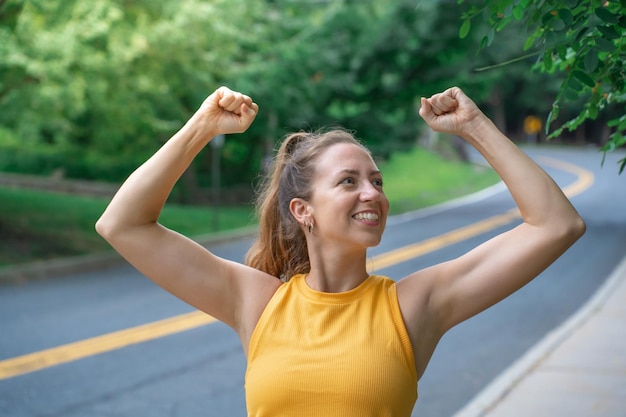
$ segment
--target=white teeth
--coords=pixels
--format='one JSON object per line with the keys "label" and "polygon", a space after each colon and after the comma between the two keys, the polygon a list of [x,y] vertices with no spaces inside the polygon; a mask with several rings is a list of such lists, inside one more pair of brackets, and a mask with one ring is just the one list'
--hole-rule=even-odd
{"label": "white teeth", "polygon": [[377,213],[367,212],[369,213],[359,213],[355,215],[354,216],[355,219],[360,220],[367,220],[372,221],[380,219]]}

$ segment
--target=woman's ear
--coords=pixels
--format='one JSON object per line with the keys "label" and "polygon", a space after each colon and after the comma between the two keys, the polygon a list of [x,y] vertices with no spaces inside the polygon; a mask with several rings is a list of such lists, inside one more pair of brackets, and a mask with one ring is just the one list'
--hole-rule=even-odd
{"label": "woman's ear", "polygon": [[309,203],[303,199],[299,198],[295,198],[290,201],[289,208],[291,213],[299,224],[305,225],[308,222],[310,222],[311,213]]}

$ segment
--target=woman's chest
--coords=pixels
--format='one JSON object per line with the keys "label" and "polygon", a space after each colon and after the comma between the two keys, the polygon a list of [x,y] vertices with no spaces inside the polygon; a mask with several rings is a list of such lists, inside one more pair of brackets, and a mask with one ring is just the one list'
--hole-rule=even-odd
{"label": "woman's chest", "polygon": [[[385,312],[374,312],[374,317],[368,317],[364,320],[357,319],[354,312],[326,310],[322,312],[308,311],[304,306],[301,316],[274,322],[264,329],[254,355],[249,362],[246,377],[246,394],[249,411],[267,407],[272,410],[286,410],[295,404],[302,408],[302,401],[316,413],[310,415],[354,415],[355,410],[379,410],[374,414],[365,411],[357,415],[404,415],[397,410],[409,410],[409,415],[417,396],[417,382],[413,365],[408,359],[406,349],[392,321],[375,315]],[[344,413],[348,408],[353,410],[348,414]]]}

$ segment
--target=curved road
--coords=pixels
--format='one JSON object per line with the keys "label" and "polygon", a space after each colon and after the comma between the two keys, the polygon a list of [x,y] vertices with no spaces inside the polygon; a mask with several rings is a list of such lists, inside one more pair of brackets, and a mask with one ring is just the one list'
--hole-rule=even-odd
{"label": "curved road", "polygon": [[[0,416],[54,416],[75,417],[108,416],[245,416],[243,382],[246,363],[236,334],[222,323],[214,322],[161,290],[128,266],[22,285],[0,287]],[[603,169],[600,165],[601,156],[594,148],[557,148],[539,147],[526,149],[568,193],[587,224],[587,234],[542,275],[508,299],[453,329],[443,338],[420,384],[420,395],[413,416],[439,417],[452,415],[542,337],[573,314],[589,298],[626,254],[626,175],[618,176],[615,162],[625,154],[610,154]],[[496,186],[474,199],[390,219],[383,243],[370,253],[373,270],[397,278],[427,265],[455,257],[519,221],[509,194]],[[216,254],[240,261],[251,241],[243,240],[211,247]]]}

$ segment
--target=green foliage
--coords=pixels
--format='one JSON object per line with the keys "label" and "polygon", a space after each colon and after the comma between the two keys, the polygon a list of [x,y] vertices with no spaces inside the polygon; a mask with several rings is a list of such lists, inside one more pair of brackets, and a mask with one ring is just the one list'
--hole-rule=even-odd
{"label": "green foliage", "polygon": [[[550,73],[558,71],[563,74],[563,79],[546,124],[546,133],[558,118],[563,102],[583,99],[584,105],[579,114],[550,133],[550,137],[557,137],[565,129],[572,131],[588,120],[595,120],[604,112],[611,119],[608,123],[612,130],[609,140],[601,149],[607,153],[625,144],[626,124],[624,117],[624,104],[626,100],[626,22],[626,0],[547,0],[538,2],[530,0],[487,0],[472,3],[463,16],[459,31],[461,38],[468,35],[472,22],[478,16],[484,16],[490,26],[489,32],[482,38],[481,47],[490,46],[495,34],[513,21],[519,21],[529,32],[524,46],[524,50],[534,50],[538,57],[535,68]],[[619,173],[626,167],[626,159],[621,159]]]}
{"label": "green foliage", "polygon": [[486,90],[484,81],[471,77],[470,67],[464,64],[472,39],[459,40],[454,22],[459,17],[457,9],[432,2],[421,2],[417,8],[413,0],[390,0],[375,2],[348,2],[306,3],[276,0],[267,16],[270,30],[264,34],[270,43],[260,43],[234,81],[243,91],[250,91],[266,109],[261,108],[260,118],[267,118],[261,123],[255,122],[253,128],[263,128],[273,139],[291,130],[339,124],[354,130],[378,154],[383,155],[412,146],[422,127],[416,112],[417,100],[460,82],[480,95]]}
{"label": "green foliage", "polygon": [[[250,9],[243,0],[206,2],[190,0],[179,2],[100,0],[85,2],[75,0],[51,1],[24,1],[14,25],[1,24],[0,33],[0,124],[20,138],[23,147],[33,149],[48,146],[64,149],[57,154],[100,161],[106,166],[111,158],[136,161],[144,159],[180,126],[202,101],[207,91],[217,86],[229,72],[234,56],[239,52],[239,40],[246,35],[228,20],[235,12],[243,26],[248,12],[237,11]],[[4,19],[11,2],[1,5],[0,19]],[[71,175],[70,161],[67,157],[62,168]],[[128,174],[129,169],[114,176],[115,180]]]}
{"label": "green foliage", "polygon": [[[460,40],[456,35],[457,10],[425,1],[417,9],[412,0],[368,2],[298,2],[279,0],[268,2],[248,2],[244,0],[126,1],[118,0],[44,0],[25,2],[3,2],[0,8],[0,124],[20,139],[19,156],[14,145],[6,150],[0,169],[19,169],[44,173],[60,169],[70,176],[90,178],[100,174],[115,182],[129,174],[132,163],[145,159],[185,121],[207,94],[223,83],[250,94],[261,106],[261,115],[243,139],[227,140],[222,151],[223,183],[228,185],[253,181],[277,139],[288,131],[338,124],[351,128],[380,154],[389,154],[392,150],[410,147],[420,131],[415,105],[416,97],[431,94],[464,77],[469,72],[461,65],[471,40]],[[209,184],[210,158],[201,155],[195,162],[187,181]]]}
{"label": "green foliage", "polygon": [[[120,0],[31,0],[6,0],[0,3],[0,125],[15,140],[0,142],[0,169],[45,174],[60,170],[68,176],[120,182],[180,127],[210,92],[223,83],[251,95],[261,107],[259,116],[247,133],[225,143],[221,151],[222,185],[227,187],[254,182],[277,141],[289,131],[339,124],[353,130],[380,156],[413,146],[423,127],[416,111],[419,98],[457,84],[494,112],[507,113],[513,121],[530,108],[543,108],[552,86],[543,78],[534,81],[526,75],[527,62],[520,62],[514,69],[480,72],[473,70],[510,58],[506,51],[522,46],[513,35],[493,43],[489,53],[474,57],[471,45],[481,40],[469,27],[466,39],[458,38],[460,11],[455,0],[421,1],[416,8],[415,0],[295,2],[291,0],[256,1],[236,0],[139,0],[131,2]],[[193,200],[196,191],[211,184],[211,149],[201,152],[179,185],[181,200]],[[518,93],[529,83],[541,83],[541,96]],[[585,64],[600,66],[588,57]]]}

